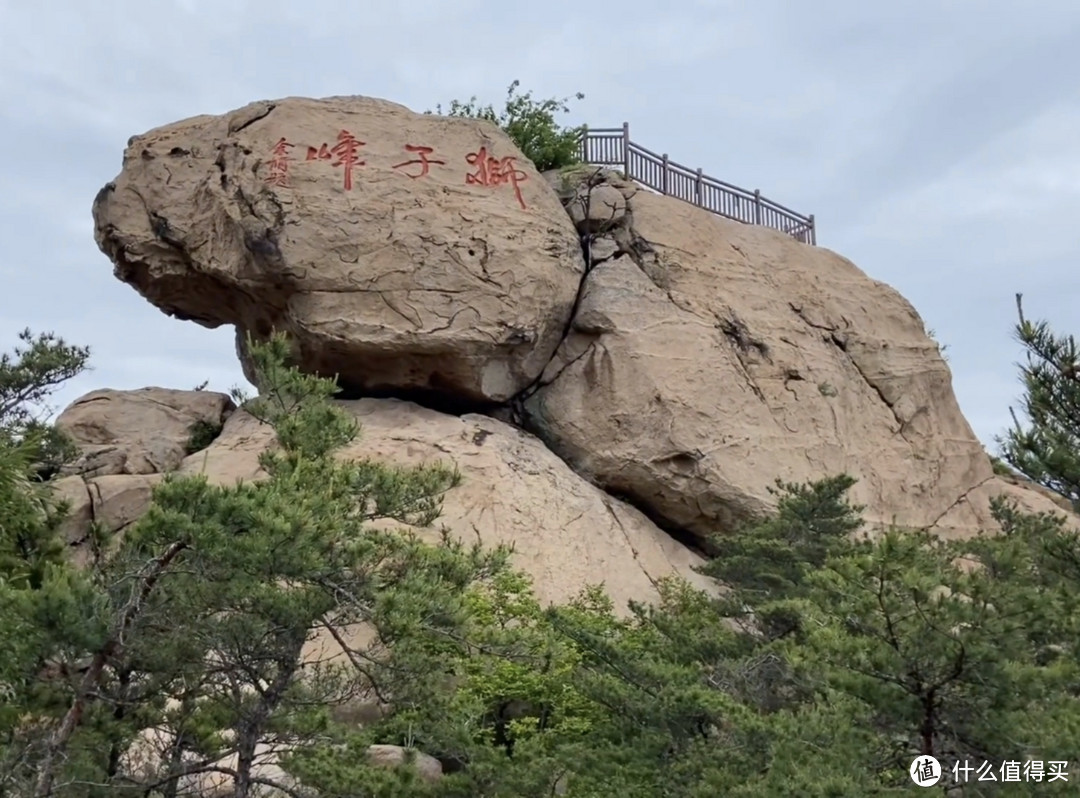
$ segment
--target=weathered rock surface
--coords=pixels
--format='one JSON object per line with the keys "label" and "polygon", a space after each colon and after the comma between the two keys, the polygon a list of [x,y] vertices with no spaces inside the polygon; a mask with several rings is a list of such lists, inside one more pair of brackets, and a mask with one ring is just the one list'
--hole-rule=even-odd
{"label": "weathered rock surface", "polygon": [[[363,399],[339,403],[362,423],[360,438],[340,453],[343,458],[371,458],[404,465],[440,460],[458,466],[464,482],[447,493],[439,522],[469,541],[478,540],[487,545],[513,544],[517,565],[533,577],[539,597],[546,602],[564,601],[576,595],[587,584],[603,582],[617,607],[624,608],[629,600],[655,599],[654,581],[666,575],[679,574],[706,588],[710,583],[691,570],[702,558],[660,530],[638,511],[587,483],[533,436],[510,425],[483,415],[450,416],[397,399]],[[81,542],[91,519],[101,521],[112,531],[119,531],[144,513],[160,474],[73,476],[58,481],[58,489],[74,503],[66,534],[72,545]],[[201,473],[218,485],[264,477],[257,458],[273,442],[273,430],[243,411],[233,411],[212,444],[177,463],[179,473]],[[147,391],[110,391],[110,402],[89,403],[78,399],[72,407],[82,407],[82,428],[106,427],[115,407],[125,406],[128,392],[142,401]],[[137,451],[136,443],[148,439],[148,431],[130,427],[125,432],[115,429],[111,444],[125,451]],[[214,393],[177,391],[213,405]],[[102,413],[102,420],[94,419],[93,407]]]}
{"label": "weathered rock surface", "polygon": [[[362,440],[346,454],[409,462],[440,456],[456,462],[468,479],[447,497],[443,522],[488,543],[513,542],[543,597],[556,602],[603,577],[617,605],[654,596],[653,581],[667,572],[689,575],[696,556],[615,495],[631,502],[662,526],[704,539],[767,513],[776,501],[769,490],[777,478],[798,483],[845,471],[858,479],[852,495],[870,522],[935,529],[945,536],[969,535],[990,525],[989,500],[1006,493],[1031,510],[1061,510],[1045,493],[999,478],[955,401],[949,370],[909,302],[831,251],[801,244],[779,231],[732,222],[591,168],[538,175],[502,133],[488,123],[417,114],[385,101],[353,97],[254,103],[227,115],[190,118],[131,139],[120,175],[93,204],[97,242],[114,262],[116,274],[165,312],[212,327],[228,323],[260,339],[276,328],[291,333],[296,363],[309,372],[336,374],[349,395],[395,395],[344,403],[367,426]],[[240,412],[228,417],[222,437],[192,456],[188,422],[170,417],[127,421],[119,410],[103,421],[77,404],[61,418],[87,447],[72,472],[85,477],[91,513],[121,527],[140,511],[150,484],[94,481],[181,469],[203,470],[216,482],[255,477],[271,432]],[[540,440],[486,415],[449,416],[400,400],[433,394],[527,426]],[[211,428],[233,409],[222,404],[203,414]]]}
{"label": "weathered rock surface", "polygon": [[[582,475],[632,500],[673,526],[704,536],[766,513],[774,504],[768,490],[776,478],[798,482],[844,471],[859,479],[852,500],[865,505],[869,522],[935,528],[946,534],[971,534],[985,515],[987,496],[995,490],[991,464],[955,401],[949,371],[914,308],[893,289],[864,275],[854,264],[828,250],[801,245],[780,232],[726,220],[685,203],[642,191],[607,172],[597,183],[595,170],[581,170],[575,183],[562,176],[563,197],[599,259],[594,259],[570,333],[525,406],[528,419],[544,440]],[[606,201],[618,223],[598,238],[593,214],[580,211],[591,184],[600,201],[618,188],[628,208]],[[974,515],[957,510],[964,503],[980,507]]]}
{"label": "weathered rock surface", "polygon": [[[467,541],[478,540],[486,545],[514,544],[516,565],[532,575],[539,598],[548,602],[564,601],[578,594],[586,584],[603,582],[616,607],[624,608],[629,600],[655,600],[654,581],[675,573],[708,588],[709,582],[691,570],[702,559],[664,533],[637,510],[609,496],[580,478],[533,436],[507,424],[482,415],[450,416],[400,400],[366,399],[339,403],[362,423],[359,439],[341,452],[342,457],[369,458],[405,465],[439,460],[459,467],[464,482],[446,494],[439,522]],[[202,473],[218,484],[260,478],[258,455],[272,442],[272,430],[240,410],[229,418],[219,438],[206,450],[186,459],[180,470],[184,473]]]}
{"label": "weathered rock surface", "polygon": [[54,482],[54,495],[67,503],[68,511],[61,527],[61,534],[71,549],[72,560],[81,566],[88,563],[91,552],[87,545],[91,522],[98,522],[107,533],[118,532],[139,518],[150,506],[154,486],[163,478],[163,474],[111,474],[88,478],[78,475],[62,477]]}
{"label": "weathered rock surface", "polygon": [[1009,476],[994,475],[960,497],[938,521],[936,531],[943,537],[969,537],[975,530],[993,530],[997,525],[990,512],[990,503],[993,498],[1002,497],[1014,503],[1021,511],[1033,513],[1048,513],[1065,516],[1069,524],[1080,529],[1080,519],[1072,510],[1067,499],[1029,481]]}
{"label": "weathered rock surface", "polygon": [[80,457],[64,469],[65,473],[92,477],[119,474],[135,475],[164,473],[175,469],[188,454],[209,442],[235,407],[229,396],[213,392],[144,388],[134,391],[98,390],[81,397],[64,410],[57,419],[56,426],[68,434],[80,447]]}
{"label": "weathered rock surface", "polygon": [[333,377],[355,390],[426,390],[474,401],[504,401],[535,380],[557,346],[569,317],[584,266],[574,227],[549,186],[500,130],[486,122],[419,114],[393,103],[360,96],[317,100],[296,98],[254,103],[222,116],[198,116],[131,138],[119,177],[100,192],[94,204],[96,240],[115,265],[115,274],[166,313],[207,326],[236,325],[241,342],[248,331],[260,339],[276,328],[292,333],[299,365]]}

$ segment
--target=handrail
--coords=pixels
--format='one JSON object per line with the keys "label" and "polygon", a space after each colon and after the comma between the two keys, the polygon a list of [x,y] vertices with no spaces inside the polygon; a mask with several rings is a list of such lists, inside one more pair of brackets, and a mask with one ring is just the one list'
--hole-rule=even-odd
{"label": "handrail", "polygon": [[580,158],[589,165],[620,167],[627,178],[667,195],[676,197],[714,213],[743,223],[761,225],[777,229],[804,243],[816,246],[816,229],[814,215],[805,216],[762,196],[759,190],[750,191],[705,175],[700,168],[695,170],[672,161],[664,154],[658,154],[632,142],[629,137],[629,124],[625,122],[621,128],[582,128]]}

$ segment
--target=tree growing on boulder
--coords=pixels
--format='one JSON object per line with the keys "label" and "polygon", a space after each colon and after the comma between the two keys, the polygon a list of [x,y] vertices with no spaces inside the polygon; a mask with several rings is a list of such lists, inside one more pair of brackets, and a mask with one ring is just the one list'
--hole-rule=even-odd
{"label": "tree growing on boulder", "polygon": [[[465,102],[454,99],[445,113],[446,116],[483,119],[494,123],[506,132],[526,157],[533,162],[537,170],[542,172],[580,163],[580,140],[584,127],[561,127],[554,116],[558,113],[568,113],[571,98],[534,100],[531,92],[518,93],[520,82],[516,80],[509,85],[504,109],[497,113],[492,105],[480,106],[475,95]],[[576,93],[573,99],[584,100],[584,94]],[[436,105],[436,113],[443,114],[442,105]]]}

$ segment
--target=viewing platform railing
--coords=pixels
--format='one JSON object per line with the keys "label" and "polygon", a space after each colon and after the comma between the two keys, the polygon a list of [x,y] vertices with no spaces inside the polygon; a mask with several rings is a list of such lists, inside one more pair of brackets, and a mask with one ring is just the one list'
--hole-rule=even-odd
{"label": "viewing platform railing", "polygon": [[632,142],[629,136],[629,125],[625,122],[621,128],[585,128],[581,141],[581,156],[583,161],[591,165],[616,167],[632,180],[666,195],[675,197],[717,214],[743,223],[767,226],[781,231],[804,243],[816,245],[816,232],[814,215],[805,216],[762,196],[759,190],[750,191],[704,175],[701,168],[694,170],[670,160],[667,154],[658,154]]}

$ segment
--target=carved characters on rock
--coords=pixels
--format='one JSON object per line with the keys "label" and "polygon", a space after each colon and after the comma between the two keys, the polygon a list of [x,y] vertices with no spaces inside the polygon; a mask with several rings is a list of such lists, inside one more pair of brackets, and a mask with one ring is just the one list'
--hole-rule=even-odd
{"label": "carved characters on rock", "polygon": [[[489,151],[485,144],[463,157],[467,165],[473,167],[473,171],[465,171],[464,185],[494,188],[505,185],[511,186],[516,200],[521,209],[526,210],[527,206],[521,191],[521,184],[528,179],[527,173],[516,165],[517,155],[498,157]],[[368,161],[360,159],[360,151],[367,142],[357,139],[349,130],[341,129],[337,135],[335,145],[324,142],[317,146],[307,145],[304,162],[329,161],[331,166],[342,169],[344,191],[352,191],[354,167],[365,167]],[[293,189],[289,179],[294,159],[289,152],[297,145],[282,136],[271,149],[265,165],[264,183],[274,188]],[[434,157],[434,146],[406,143],[402,148],[410,157],[389,167],[412,179],[429,177],[432,165],[448,167],[447,161]]]}

